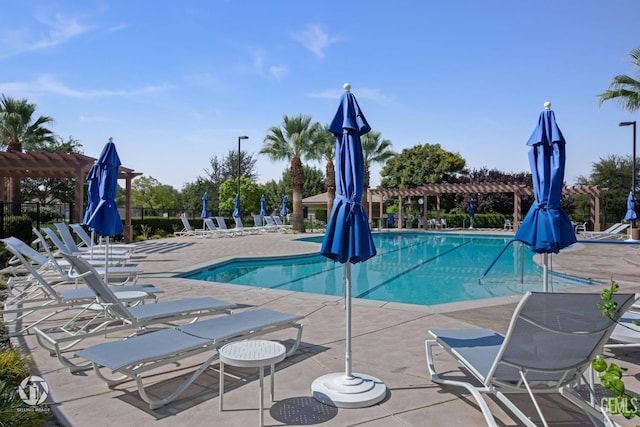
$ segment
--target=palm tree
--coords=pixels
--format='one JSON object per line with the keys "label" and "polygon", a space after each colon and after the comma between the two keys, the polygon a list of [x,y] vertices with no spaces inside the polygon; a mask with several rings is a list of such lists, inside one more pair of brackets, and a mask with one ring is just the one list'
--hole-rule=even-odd
{"label": "palm tree", "polygon": [[327,215],[330,215],[335,198],[336,192],[335,170],[334,166],[336,139],[334,135],[329,131],[328,126],[322,126],[318,123],[315,124],[314,134],[316,137],[309,158],[316,160],[326,160],[325,179],[325,186],[327,193]]}
{"label": "palm tree", "polygon": [[[37,107],[26,99],[17,100],[3,95],[0,99],[0,147],[6,147],[6,152],[22,152],[23,148],[28,151],[40,149],[46,143],[55,143],[55,136],[45,125],[53,122],[53,118],[46,116],[40,116],[33,122],[32,117]],[[21,199],[20,178],[9,178],[9,200],[13,205],[12,211],[19,214]]]}
{"label": "palm tree", "polygon": [[[614,77],[609,86],[609,89],[599,95],[599,106],[607,101],[612,100],[618,101],[625,109],[632,112],[640,109],[640,82],[632,77],[622,74]],[[634,66],[640,67],[640,47],[631,50],[630,55]],[[635,74],[640,75],[640,68]]]}
{"label": "palm tree", "polygon": [[264,139],[262,148],[258,153],[268,155],[270,159],[275,161],[284,160],[290,160],[290,183],[292,190],[292,223],[294,231],[305,232],[303,213],[302,197],[304,186],[304,174],[301,158],[307,156],[311,151],[311,145],[314,140],[315,126],[311,126],[311,116],[299,115],[291,117],[284,115],[280,127],[275,126],[268,129],[268,133]]}
{"label": "palm tree", "polygon": [[370,165],[374,163],[384,163],[397,154],[391,150],[392,142],[387,139],[381,139],[381,133],[376,131],[371,131],[361,137],[364,160],[364,170],[365,174],[364,181],[364,197],[367,197],[367,191],[370,186]]}

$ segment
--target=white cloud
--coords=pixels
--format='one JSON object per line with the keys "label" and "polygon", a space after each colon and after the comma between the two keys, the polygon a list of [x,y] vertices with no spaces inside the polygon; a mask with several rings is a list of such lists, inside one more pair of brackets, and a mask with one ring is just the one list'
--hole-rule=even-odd
{"label": "white cloud", "polygon": [[79,22],[76,18],[68,17],[58,13],[51,16],[41,12],[36,18],[40,22],[48,28],[48,33],[38,40],[31,43],[28,50],[37,50],[59,45],[90,30],[91,28]]}
{"label": "white cloud", "polygon": [[[370,100],[380,104],[387,105],[394,104],[395,100],[390,96],[384,94],[379,89],[363,87],[351,91],[356,95],[357,99]],[[339,99],[344,92],[344,90],[334,89],[328,89],[323,91],[309,93],[308,96],[315,98],[332,99]]]}
{"label": "white cloud", "polygon": [[79,90],[57,81],[49,75],[41,75],[35,81],[29,82],[12,82],[0,83],[0,92],[14,92],[61,95],[73,98],[89,98],[112,97],[118,97],[144,95],[158,93],[170,90],[173,86],[166,84],[155,86],[151,85],[129,90]]}
{"label": "white cloud", "polygon": [[276,79],[278,80],[282,79],[287,72],[288,72],[288,68],[285,66],[271,66],[269,69],[270,74]]}
{"label": "white cloud", "polygon": [[331,44],[335,43],[341,39],[338,37],[331,37],[324,31],[320,25],[314,24],[309,24],[303,31],[293,34],[293,39],[301,43],[305,48],[313,53],[318,59],[322,59],[325,56],[325,52]]}

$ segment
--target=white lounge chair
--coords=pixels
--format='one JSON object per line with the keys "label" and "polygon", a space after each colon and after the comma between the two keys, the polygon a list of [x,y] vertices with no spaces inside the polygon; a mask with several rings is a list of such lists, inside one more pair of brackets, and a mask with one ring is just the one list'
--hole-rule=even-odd
{"label": "white lounge chair", "polygon": [[260,228],[254,226],[252,227],[245,227],[240,217],[233,217],[236,226],[233,230],[237,230],[241,233],[252,234],[256,234],[260,232]]}
{"label": "white lounge chair", "polygon": [[[93,241],[91,237],[85,230],[82,224],[75,223],[69,225],[70,227],[76,234],[81,240],[86,247],[104,251],[104,245],[98,243]],[[109,247],[117,250],[122,250],[127,251],[131,254],[133,254],[137,248],[137,245],[132,243],[113,243],[109,242]]]}
{"label": "white lounge chair", "polygon": [[233,230],[223,230],[216,226],[212,218],[204,218],[205,229],[205,233],[213,235],[230,237],[234,236]]}
{"label": "white lounge chair", "polygon": [[513,226],[511,220],[509,219],[505,219],[504,225],[503,228],[505,230],[513,230]]}
{"label": "white lounge chair", "polygon": [[[128,255],[110,255],[109,258],[104,258],[105,253],[92,255],[93,254],[80,254],[71,252],[71,250],[59,240],[55,232],[47,227],[42,229],[48,237],[58,248],[58,256],[64,253],[79,256],[86,259],[88,263],[94,266],[104,276],[106,272],[109,282],[117,282],[121,284],[130,282],[136,283],[138,276],[142,271],[139,267],[132,265],[121,265],[129,260]],[[56,255],[51,252],[43,236],[34,228],[34,232],[47,252],[52,263],[58,263]],[[68,276],[68,271],[64,270],[60,270],[64,275]]]}
{"label": "white lounge chair", "polygon": [[[174,400],[218,358],[217,349],[230,342],[248,339],[289,328],[297,328],[297,338],[287,353],[287,357],[294,353],[300,344],[303,326],[299,323],[303,316],[287,314],[267,309],[257,309],[196,322],[185,325],[137,336],[126,340],[99,344],[77,352],[77,356],[88,360],[93,363],[95,373],[111,387],[129,379],[135,379],[140,397],[149,404],[150,410],[164,406]],[[213,353],[200,366],[173,391],[163,398],[154,398],[146,392],[143,375],[145,372],[169,365],[172,369],[175,364],[182,360],[203,353]],[[103,367],[120,377],[115,379],[107,378],[102,371]]]}
{"label": "white lounge chair", "polygon": [[106,285],[97,271],[82,258],[72,255],[62,255],[72,264],[79,277],[95,295],[95,303],[90,308],[100,313],[79,328],[73,328],[56,326],[49,328],[33,328],[36,333],[37,339],[41,346],[57,356],[62,363],[73,371],[87,369],[88,364],[77,364],[66,358],[62,353],[88,337],[121,331],[132,331],[134,334],[139,331],[149,332],[153,328],[172,326],[176,322],[183,319],[197,320],[201,316],[218,315],[224,313],[228,314],[236,304],[207,297],[184,299],[130,307],[126,305],[117,297],[112,288]]}
{"label": "white lounge chair", "polygon": [[632,308],[625,313],[619,321],[610,337],[610,341],[604,346],[607,348],[633,348],[640,347],[640,327],[633,322],[640,322],[640,311],[637,311],[640,307],[632,306]]}
{"label": "white lounge chair", "polygon": [[292,225],[286,224],[283,223],[280,217],[276,215],[272,217],[276,225],[279,229],[288,230],[292,228]]}
{"label": "white lounge chair", "polygon": [[620,234],[631,226],[629,223],[617,223],[603,231],[598,232],[594,231],[587,231],[580,233],[581,236],[586,238],[598,240],[607,239],[623,239],[627,237],[626,234]]}
{"label": "white lounge chair", "polygon": [[[77,248],[77,245],[70,247],[65,244],[54,230],[45,227],[40,230],[46,234],[46,236],[60,252],[65,252],[84,257],[100,260],[106,260],[105,252],[98,251],[92,252],[89,250]],[[126,264],[130,259],[130,255],[121,253],[110,253],[108,258],[111,263]]]}
{"label": "white lounge chair", "polygon": [[263,231],[269,232],[273,232],[278,230],[277,225],[273,221],[270,216],[264,216],[257,214],[252,215],[254,219],[254,223],[256,227]]}
{"label": "white lounge chair", "polygon": [[226,232],[230,232],[234,234],[235,235],[242,235],[243,233],[243,229],[236,227],[232,229],[231,229],[227,227],[225,219],[221,216],[217,216],[216,215],[215,220],[220,230],[225,230]]}
{"label": "white lounge chair", "polygon": [[180,231],[174,232],[174,236],[178,237],[191,236],[200,236],[204,234],[205,230],[203,229],[193,229],[187,217],[181,214],[180,218],[183,224],[183,229]]}
{"label": "white lounge chair", "polygon": [[[89,288],[76,286],[73,280],[66,282],[75,286],[68,289],[60,289],[65,282],[59,281],[52,283],[41,274],[26,258],[33,256],[32,252],[24,250],[29,247],[14,236],[1,240],[12,254],[23,263],[31,281],[28,286],[22,292],[7,299],[1,312],[4,316],[5,324],[14,326],[14,330],[10,335],[17,335],[26,332],[59,313],[71,310],[82,312],[86,311],[86,304],[93,304],[96,299],[95,293]],[[140,299],[148,297],[157,300],[158,295],[164,291],[152,285],[131,285],[125,286],[110,287],[116,298],[126,297],[125,293],[136,292]],[[27,317],[43,310],[47,312],[37,319],[27,322]],[[67,328],[72,323],[67,322]],[[8,314],[14,315],[9,319]]]}
{"label": "white lounge chair", "polygon": [[[593,407],[576,393],[572,386],[582,381],[589,384],[583,373],[590,368],[591,362],[603,349],[616,324],[615,323],[634,301],[635,294],[616,294],[612,297],[618,306],[612,320],[604,316],[597,306],[601,299],[599,294],[567,293],[533,293],[529,292],[522,299],[516,308],[505,337],[490,329],[429,330],[434,339],[425,341],[428,367],[432,380],[439,384],[464,387],[475,398],[489,426],[496,426],[495,420],[482,394],[491,393],[515,414],[521,422],[528,426],[537,426],[507,395],[511,393],[528,393],[544,426],[546,421],[535,396],[542,393],[557,394],[560,390],[562,395],[580,406],[593,421],[604,420],[606,415]],[[461,363],[482,385],[475,385],[475,381],[446,379],[440,376],[434,365],[433,348],[438,346],[442,348]]]}
{"label": "white lounge chair", "polygon": [[[66,223],[53,223],[62,239],[62,240],[72,253],[83,254],[87,254],[92,252],[95,254],[99,252],[90,246],[84,247],[78,246]],[[129,250],[117,249],[110,244],[108,249],[109,251],[109,255],[118,255],[130,257],[132,252]],[[105,247],[103,245],[102,250],[104,256]]]}

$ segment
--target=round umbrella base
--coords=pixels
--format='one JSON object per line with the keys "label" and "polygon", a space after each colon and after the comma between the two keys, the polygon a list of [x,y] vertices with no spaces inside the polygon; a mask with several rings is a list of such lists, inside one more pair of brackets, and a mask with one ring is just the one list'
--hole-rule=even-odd
{"label": "round umbrella base", "polygon": [[357,373],[353,373],[351,377],[347,377],[344,373],[333,373],[319,377],[313,381],[311,388],[314,398],[324,404],[341,408],[361,408],[371,406],[379,402],[385,398],[387,391],[386,387],[382,381],[374,377],[368,375]]}

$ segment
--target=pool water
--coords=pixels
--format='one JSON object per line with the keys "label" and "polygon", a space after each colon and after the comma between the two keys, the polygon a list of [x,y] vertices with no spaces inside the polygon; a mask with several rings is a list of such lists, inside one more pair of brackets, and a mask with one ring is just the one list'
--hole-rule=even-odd
{"label": "pool water", "polygon": [[[525,246],[517,242],[512,243],[486,275],[482,276],[510,238],[486,235],[418,233],[405,232],[401,233],[375,233],[373,237],[377,250],[377,255],[363,263],[353,264],[352,269],[352,295],[356,298],[426,305],[431,305],[501,296],[521,294],[529,290],[542,291],[542,270],[533,261],[533,253]],[[340,296],[344,295],[344,266],[318,254],[281,257],[238,259],[208,267],[182,276],[191,279],[267,288]],[[556,290],[569,287],[588,284],[583,281],[551,275],[550,288]],[[321,243],[323,237],[302,239]]]}

